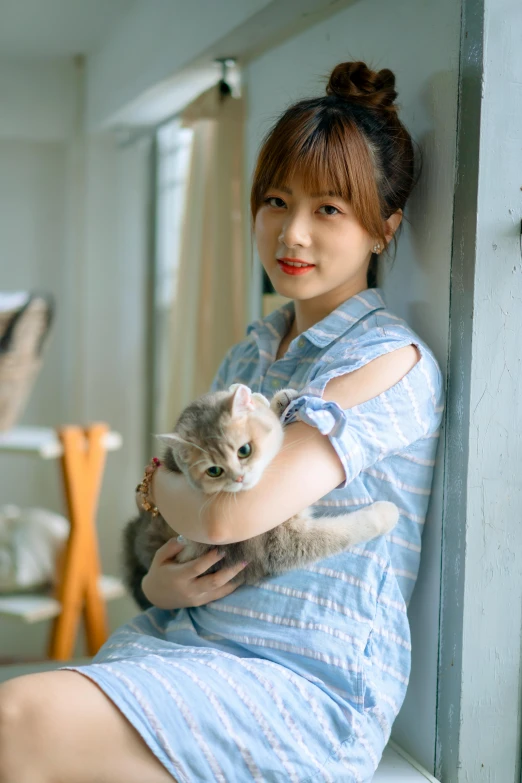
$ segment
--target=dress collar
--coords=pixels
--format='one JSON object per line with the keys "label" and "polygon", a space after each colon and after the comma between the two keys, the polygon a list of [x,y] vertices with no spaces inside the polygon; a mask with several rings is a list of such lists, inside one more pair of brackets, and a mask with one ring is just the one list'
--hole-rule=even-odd
{"label": "dress collar", "polygon": [[[333,311],[323,319],[298,336],[307,340],[318,347],[325,347],[344,334],[367,315],[375,311],[386,307],[381,289],[372,288],[355,295],[343,302]],[[287,332],[294,315],[294,301],[290,300],[267,316],[252,323],[247,328],[247,334],[257,338],[265,335],[271,340],[281,340]]]}

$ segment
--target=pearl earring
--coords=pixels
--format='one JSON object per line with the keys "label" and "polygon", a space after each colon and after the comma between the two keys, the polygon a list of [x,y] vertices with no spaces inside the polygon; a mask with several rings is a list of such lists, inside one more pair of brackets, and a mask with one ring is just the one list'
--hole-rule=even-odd
{"label": "pearl earring", "polygon": [[381,247],[380,243],[376,243],[373,248],[373,253],[379,254]]}

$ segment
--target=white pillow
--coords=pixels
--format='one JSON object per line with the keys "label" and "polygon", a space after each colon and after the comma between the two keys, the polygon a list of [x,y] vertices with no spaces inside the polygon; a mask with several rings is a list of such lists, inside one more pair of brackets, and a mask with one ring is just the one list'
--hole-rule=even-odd
{"label": "white pillow", "polygon": [[56,583],[58,558],[64,547],[69,534],[69,523],[65,517],[44,509],[32,508],[22,509],[13,505],[0,506],[0,592],[9,593],[42,588]]}

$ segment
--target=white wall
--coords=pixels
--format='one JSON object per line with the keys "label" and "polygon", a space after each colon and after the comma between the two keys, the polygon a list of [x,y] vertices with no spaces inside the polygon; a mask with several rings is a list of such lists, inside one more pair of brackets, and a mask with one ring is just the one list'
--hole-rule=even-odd
{"label": "white wall", "polygon": [[48,61],[0,57],[0,139],[49,141],[66,140],[74,133],[78,107],[77,101],[78,93],[77,69],[71,59],[60,59]]}
{"label": "white wall", "polygon": [[[384,288],[391,308],[406,318],[434,350],[444,371],[447,363],[450,264],[456,131],[457,87],[460,23],[460,4],[450,0],[433,3],[408,0],[384,3],[380,0],[365,0],[352,6],[267,53],[250,64],[245,73],[246,94],[248,102],[247,155],[248,171],[252,171],[259,142],[279,113],[289,104],[301,98],[324,94],[325,80],[320,77],[328,74],[338,61],[361,59],[378,67],[390,67],[396,74],[402,118],[423,149],[424,169],[422,180],[412,199],[408,215],[411,225],[405,225],[393,271],[384,275]],[[429,519],[426,524],[421,571],[410,609],[413,639],[413,670],[406,702],[394,728],[395,739],[429,769],[434,768],[438,633],[442,486],[441,481],[442,448],[439,448],[439,465]],[[254,292],[253,303],[261,300]],[[252,317],[258,315],[253,304]]]}
{"label": "white wall", "polygon": [[[145,357],[147,337],[145,317],[148,235],[147,215],[149,192],[148,143],[140,143],[126,149],[119,148],[112,136],[102,136],[90,141],[87,160],[85,270],[83,275],[81,356],[77,362],[77,372],[82,374],[82,415],[85,421],[104,420],[123,435],[124,449],[108,456],[104,485],[100,499],[99,536],[103,564],[107,573],[118,573],[121,526],[135,512],[134,489],[142,474],[144,464],[151,455],[144,453],[145,394],[148,382]],[[137,611],[131,602],[122,602],[122,609],[114,609],[117,625]]]}
{"label": "white wall", "polygon": [[[145,3],[138,3],[122,19],[118,27],[102,47],[88,59],[87,122],[90,129],[99,127],[149,90],[154,90],[173,75],[185,68],[219,40],[270,4],[270,0],[220,0],[219,4],[210,0],[198,0],[197,4],[188,3],[183,0],[150,0]],[[203,73],[202,92],[213,82],[206,80]],[[225,51],[219,56],[234,56],[234,51]],[[212,65],[210,56],[207,64]]]}
{"label": "white wall", "polygon": [[[71,146],[77,112],[78,74],[74,64],[69,59],[52,62],[1,60],[0,66],[0,231],[1,286],[3,290],[38,289],[51,292],[60,302],[64,299],[68,263],[67,250],[72,227],[64,220],[72,187]],[[30,400],[25,419],[38,424],[58,424],[63,411],[67,407],[66,392],[63,382],[66,362],[67,331],[64,327],[62,308],[59,304],[57,317],[43,369],[37,381],[37,393]],[[15,472],[11,473],[14,461],[1,454],[0,502],[19,501],[25,492],[18,464]],[[24,481],[29,481],[29,495],[35,499],[42,492],[42,501],[49,501],[55,496],[44,480],[41,484],[36,477],[44,474],[32,459],[24,472]]]}
{"label": "white wall", "polygon": [[[76,71],[70,60],[48,63],[1,60],[0,65],[0,235],[1,283],[2,290],[38,289],[51,292],[61,303],[65,293],[63,282],[67,264],[67,231],[63,218],[66,211],[69,182],[69,138],[73,132],[76,109]],[[59,476],[53,466],[30,457],[10,458],[0,453],[0,502],[60,509],[60,491]],[[41,425],[57,425],[67,404],[63,381],[66,359],[66,331],[60,306],[42,370],[24,417],[25,421]],[[28,627],[0,618],[0,655],[19,654],[38,655],[45,643],[46,627]]]}
{"label": "white wall", "polygon": [[[38,289],[51,292],[56,300],[56,316],[43,366],[21,423],[48,426],[104,420],[124,435],[124,450],[108,455],[98,522],[102,562],[105,573],[118,573],[121,526],[134,511],[134,488],[143,468],[144,354],[144,286],[146,237],[144,233],[147,198],[146,150],[139,146],[122,153],[112,135],[87,138],[83,135],[83,86],[81,73],[71,60],[32,62],[4,61],[0,63],[0,253],[2,290]],[[64,511],[58,465],[29,456],[10,457],[0,452],[0,504],[9,503]],[[0,655],[43,656],[49,623],[26,626],[9,619],[0,618]],[[112,629],[136,612],[131,600],[121,599],[109,606]]]}
{"label": "white wall", "polygon": [[522,672],[521,668],[522,546],[522,415],[521,396],[522,270],[521,239],[522,195],[522,48],[520,44],[522,6],[518,0],[467,0],[464,6],[458,155],[450,325],[451,353],[448,399],[440,663],[437,778],[448,783],[518,783],[521,779]]}

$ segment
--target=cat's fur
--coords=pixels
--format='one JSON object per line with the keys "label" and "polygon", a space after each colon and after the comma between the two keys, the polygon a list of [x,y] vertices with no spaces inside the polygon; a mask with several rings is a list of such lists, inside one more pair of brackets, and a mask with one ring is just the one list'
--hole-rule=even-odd
{"label": "cat's fur", "polygon": [[[192,486],[210,495],[220,492],[231,493],[248,489],[256,485],[267,467],[279,451],[283,442],[283,429],[279,417],[290,402],[299,394],[292,389],[279,391],[270,403],[262,394],[253,393],[243,384],[234,384],[229,390],[203,395],[185,408],[171,434],[158,436],[168,445],[163,459],[165,467],[174,472],[182,472]],[[398,521],[398,510],[392,502],[380,501],[356,511],[333,517],[313,517],[311,508],[306,509],[275,528],[245,541],[220,546],[227,554],[206,573],[244,561],[250,564],[234,579],[251,585],[263,577],[306,566],[355,544],[388,533]],[[149,569],[156,550],[177,533],[159,515],[155,518],[142,511],[139,516],[129,522],[124,530],[124,579],[135,599],[142,608],[150,606],[141,589],[141,580]],[[187,540],[184,548],[175,559],[180,563],[195,559],[208,551],[213,546]],[[246,444],[251,445],[252,454],[241,460],[237,452]],[[223,475],[213,479],[205,472],[216,467],[223,469]],[[241,483],[235,480],[243,475]]]}

